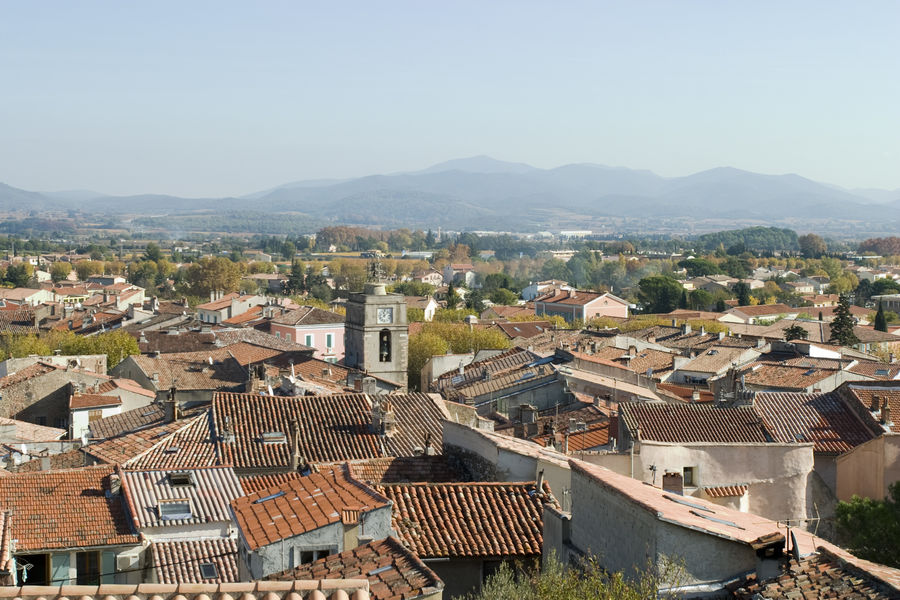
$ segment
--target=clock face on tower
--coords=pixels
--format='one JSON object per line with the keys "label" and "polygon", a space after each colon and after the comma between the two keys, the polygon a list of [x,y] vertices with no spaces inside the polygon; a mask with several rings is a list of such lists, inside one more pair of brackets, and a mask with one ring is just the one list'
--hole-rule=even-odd
{"label": "clock face on tower", "polygon": [[378,324],[387,324],[393,322],[393,307],[383,307],[377,309],[376,319]]}

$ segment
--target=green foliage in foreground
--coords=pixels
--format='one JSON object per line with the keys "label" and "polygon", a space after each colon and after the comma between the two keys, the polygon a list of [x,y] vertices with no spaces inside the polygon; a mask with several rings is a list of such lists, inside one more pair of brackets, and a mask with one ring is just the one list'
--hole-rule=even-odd
{"label": "green foliage in foreground", "polygon": [[633,579],[626,578],[622,572],[608,574],[593,560],[586,561],[578,568],[566,568],[552,556],[547,561],[542,571],[523,572],[514,570],[504,563],[496,573],[489,577],[479,593],[466,595],[464,600],[581,600],[589,598],[600,600],[655,600],[669,595],[659,593],[662,581],[677,581],[684,570],[676,564],[666,569],[667,573],[659,576],[648,569]]}
{"label": "green foliage in foreground", "polygon": [[837,528],[841,541],[853,554],[861,558],[900,569],[900,481],[889,485],[889,496],[883,500],[876,500],[855,496],[848,502],[840,502],[836,508]]}

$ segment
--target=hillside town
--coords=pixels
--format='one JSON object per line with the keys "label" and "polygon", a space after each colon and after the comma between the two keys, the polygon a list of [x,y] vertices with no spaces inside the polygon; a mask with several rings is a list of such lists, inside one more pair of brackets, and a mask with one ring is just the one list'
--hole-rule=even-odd
{"label": "hillside town", "polygon": [[10,251],[0,263],[8,287],[0,288],[0,591],[11,598],[207,598],[435,600],[478,596],[498,572],[532,573],[588,563],[636,581],[650,574],[660,596],[711,598],[900,598],[899,524],[865,511],[889,511],[900,502],[900,268],[892,256],[829,253],[806,238],[803,247],[773,254],[746,247],[707,252],[640,252],[620,241],[535,255],[528,280],[515,271],[523,259],[477,245],[492,237],[432,236],[425,248],[394,257],[389,247],[345,251],[330,243],[324,248],[243,249],[240,255],[155,244],[104,261],[102,253]]}

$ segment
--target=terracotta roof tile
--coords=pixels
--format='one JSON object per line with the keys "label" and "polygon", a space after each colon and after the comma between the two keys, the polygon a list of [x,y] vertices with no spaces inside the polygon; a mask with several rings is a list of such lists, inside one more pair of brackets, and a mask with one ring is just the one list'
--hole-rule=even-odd
{"label": "terracotta roof tile", "polygon": [[217,466],[225,464],[219,457],[211,427],[211,416],[208,410],[204,408],[199,416],[182,421],[186,425],[160,439],[153,446],[124,463],[126,467],[133,469],[180,469],[196,467]]}
{"label": "terracotta roof tile", "polygon": [[94,585],[0,587],[2,597],[26,600],[64,600],[73,597],[83,600],[151,600],[155,598],[166,598],[190,600],[206,600],[213,598],[235,597],[244,600],[298,600],[296,598],[346,600],[369,600],[369,582],[365,579],[355,579],[333,580],[329,579],[316,581],[266,581],[208,584],[127,584],[119,585],[107,584],[99,587]]}
{"label": "terracotta roof tile", "polygon": [[651,441],[678,443],[710,442],[715,443],[764,443],[768,441],[768,435],[761,419],[751,407],[735,407],[723,408],[714,406],[690,404],[685,405],[639,402],[620,404],[620,417],[633,436],[637,437],[636,432],[640,427],[640,439]]}
{"label": "terracotta roof tile", "polygon": [[434,382],[435,389],[442,389],[447,386],[462,387],[469,383],[479,381],[483,378],[485,372],[496,374],[516,369],[538,360],[539,356],[532,352],[520,347],[515,347],[485,359],[473,362],[463,368],[462,376],[456,371],[449,372],[442,375]]}
{"label": "terracotta roof tile", "polygon": [[805,598],[809,599],[846,598],[865,598],[871,600],[886,600],[900,597],[900,586],[886,582],[880,576],[880,570],[868,570],[854,565],[821,548],[818,554],[805,557],[799,561],[791,560],[781,567],[779,574],[761,582],[755,574],[737,581],[727,586],[736,600]]}
{"label": "terracotta roof tile", "polygon": [[16,551],[30,551],[110,545],[139,544],[139,537],[132,532],[123,501],[118,496],[106,497],[114,470],[110,465],[68,470],[13,474],[0,479],[0,508],[14,512],[13,533],[17,541]]}
{"label": "terracotta roof tile", "polygon": [[[442,447],[442,421],[447,415],[442,403],[426,394],[411,393],[371,397],[380,400],[390,399],[397,420],[396,433],[386,436],[377,435],[371,428],[373,407],[371,398],[364,394],[348,394],[324,396],[284,397],[247,394],[216,393],[213,400],[214,427],[221,440],[230,431],[234,436],[234,442],[218,441],[218,450],[223,462],[234,465],[236,469],[284,467],[291,464],[292,439],[295,421],[300,432],[299,445],[302,454],[309,463],[332,462],[389,456],[413,456],[416,448],[424,447],[425,435],[430,435],[434,446],[439,452]],[[266,432],[280,432],[285,434],[282,443],[264,443],[261,436]]]}
{"label": "terracotta roof tile", "polygon": [[381,487],[382,492],[394,502],[392,525],[406,546],[422,558],[471,557],[482,557],[486,558],[539,556],[542,551],[543,506],[547,501],[555,503],[546,486],[545,494],[536,494],[535,483],[466,483],[391,485]]}
{"label": "terracotta roof tile", "polygon": [[390,505],[388,499],[348,475],[346,468],[339,467],[324,473],[312,473],[306,476],[289,480],[279,485],[258,491],[233,501],[231,505],[234,512],[235,519],[249,548],[254,550],[282,539],[317,529],[341,521],[341,511],[348,508],[367,512]]}
{"label": "terracotta roof tile", "polygon": [[843,401],[838,393],[815,394],[771,392],[759,392],[754,399],[754,407],[775,439],[781,443],[813,442],[815,451],[829,453],[843,453],[875,436]]}
{"label": "terracotta roof tile", "polygon": [[371,484],[409,483],[416,482],[456,482],[464,479],[464,475],[456,465],[451,463],[445,455],[429,456],[393,457],[377,458],[353,461],[347,463],[353,477],[360,481]]}
{"label": "terracotta roof tile", "polygon": [[0,379],[0,389],[4,389],[57,370],[59,367],[39,362],[1,378]]}
{"label": "terracotta roof tile", "polygon": [[[152,565],[156,572],[159,583],[166,584],[205,583],[231,583],[240,581],[237,563],[237,543],[235,538],[215,538],[213,539],[155,542],[151,543]],[[204,564],[212,564],[218,577],[205,579],[199,567]]]}
{"label": "terracotta roof tile", "polygon": [[154,402],[148,405],[130,410],[95,421],[90,424],[91,436],[98,439],[105,439],[153,426],[162,424],[165,417],[165,412],[161,403]]}
{"label": "terracotta roof tile", "polygon": [[327,324],[343,324],[345,321],[344,315],[314,307],[308,306],[302,306],[299,308],[273,317],[272,322],[274,323],[294,326]]}
{"label": "terracotta roof tile", "polygon": [[374,541],[336,555],[332,555],[288,571],[268,576],[269,580],[316,580],[363,576],[368,577],[370,584],[371,596],[374,600],[406,600],[430,595],[443,588],[444,584],[428,566],[394,537],[389,537],[383,540]]}
{"label": "terracotta roof tile", "polygon": [[70,397],[69,410],[80,410],[92,408],[115,406],[119,406],[123,403],[120,398],[116,396],[109,396],[98,394],[87,394],[75,393]]}
{"label": "terracotta roof tile", "polygon": [[[886,400],[890,410],[892,424],[890,430],[896,433],[900,433],[900,382],[877,382],[882,385],[875,385],[867,386],[855,384],[850,384],[846,389],[847,393],[858,402],[867,411],[871,410],[873,398],[877,395],[882,406]],[[880,408],[877,416],[880,417]]]}
{"label": "terracotta roof tile", "polygon": [[834,369],[754,362],[746,366],[741,372],[746,384],[764,388],[800,391],[805,390],[823,380],[835,375],[838,371]]}
{"label": "terracotta roof tile", "polygon": [[736,497],[740,497],[747,493],[748,489],[748,485],[734,485],[732,486],[724,486],[706,487],[702,489],[707,495],[713,498]]}

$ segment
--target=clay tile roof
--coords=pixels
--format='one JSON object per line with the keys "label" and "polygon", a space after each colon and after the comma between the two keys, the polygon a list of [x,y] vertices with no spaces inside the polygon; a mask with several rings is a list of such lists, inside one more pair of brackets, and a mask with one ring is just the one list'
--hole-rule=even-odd
{"label": "clay tile roof", "polygon": [[379,489],[394,502],[392,525],[405,545],[422,558],[473,557],[494,558],[539,556],[542,551],[543,508],[546,502],[556,503],[545,486],[545,494],[537,494],[534,483],[480,483],[466,483],[387,485]]}
{"label": "clay tile roof", "polygon": [[897,379],[900,374],[900,364],[889,364],[873,361],[861,361],[849,368],[851,372],[868,376],[881,380],[892,380]]}
{"label": "clay tile roof", "polygon": [[820,368],[809,366],[763,363],[756,362],[750,364],[742,373],[745,383],[759,387],[800,391],[804,390],[829,377],[833,376],[837,373],[837,369]]}
{"label": "clay tile roof", "polygon": [[442,375],[434,382],[437,390],[451,385],[457,388],[463,387],[470,382],[481,380],[485,371],[495,374],[512,370],[531,363],[541,358],[535,353],[520,347],[515,347],[500,353],[471,363],[463,367],[463,372],[461,376],[456,369]]}
{"label": "clay tile roof", "polygon": [[[8,418],[0,417],[0,425],[11,425],[15,427],[14,437],[16,442],[31,442],[57,440],[67,436],[67,431],[63,429],[38,425],[24,421]],[[8,442],[14,441],[12,440],[5,440]]]}
{"label": "clay tile roof", "polygon": [[122,404],[121,398],[114,396],[109,396],[98,394],[84,394],[76,393],[71,396],[69,406],[69,410],[79,410],[102,407],[114,406],[118,406]]}
{"label": "clay tile roof", "polygon": [[704,492],[709,496],[713,498],[736,497],[740,497],[747,493],[748,489],[748,485],[735,485],[731,486],[723,486],[707,487],[703,488]]}
{"label": "clay tile roof", "polygon": [[12,543],[11,526],[12,516],[8,511],[0,511],[0,570],[8,572],[11,572],[13,566],[11,549]]}
{"label": "clay tile roof", "polygon": [[762,392],[755,395],[754,407],[775,439],[783,443],[812,442],[816,452],[843,453],[858,445],[875,437],[869,429],[842,400],[838,393],[815,394],[770,392]]}
{"label": "clay tile roof", "polygon": [[[158,382],[153,385],[158,389],[167,389],[176,384],[179,390],[209,390],[234,388],[243,385],[248,378],[243,366],[225,349],[220,348],[206,352],[175,353],[162,355],[158,357],[144,356],[131,356],[126,360],[132,360],[148,379],[152,379],[155,373],[158,377]],[[212,364],[208,363],[212,358]]]}
{"label": "clay tile roof", "polygon": [[769,579],[759,581],[756,573],[727,585],[732,597],[738,600],[808,598],[865,598],[871,600],[886,600],[900,597],[900,570],[892,569],[850,557],[843,557],[821,547],[817,554],[790,561],[782,566],[779,573]]}
{"label": "clay tile roof", "polygon": [[113,464],[123,464],[136,457],[150,450],[156,445],[169,438],[170,435],[186,427],[205,416],[193,410],[188,418],[182,419],[168,423],[162,422],[149,428],[145,428],[83,447],[83,451],[102,462]]}
{"label": "clay tile roof", "polygon": [[525,321],[521,322],[513,322],[497,323],[496,327],[500,329],[505,335],[511,339],[520,338],[530,338],[553,329],[552,323],[546,321]]}
{"label": "clay tile roof", "polygon": [[389,537],[383,540],[374,541],[336,555],[332,555],[281,573],[270,575],[268,580],[316,580],[366,576],[370,584],[370,593],[373,600],[408,600],[431,595],[443,588],[444,584],[428,566],[394,537]]}
{"label": "clay tile roof", "polygon": [[39,362],[4,377],[0,378],[0,390],[29,380],[57,370],[55,366]]}
{"label": "clay tile roof", "polygon": [[13,535],[18,541],[16,547],[17,552],[111,545],[139,544],[139,537],[132,531],[124,505],[119,497],[107,497],[110,476],[114,473],[113,467],[104,465],[71,470],[19,473],[0,478],[0,509],[12,511],[15,516],[13,522]]}
{"label": "clay tile roof", "polygon": [[[86,466],[86,456],[80,447],[71,450],[49,456],[51,470],[71,469]],[[44,470],[42,463],[42,458],[36,458],[22,463],[17,467],[16,472],[22,473],[27,472],[34,472]]]}
{"label": "clay tile roof", "polygon": [[174,600],[206,600],[216,598],[234,597],[243,600],[296,600],[301,597],[310,600],[369,600],[369,582],[365,579],[329,580],[314,581],[304,580],[286,581],[262,581],[235,583],[205,583],[186,585],[181,583],[163,584],[132,584],[118,585],[108,584],[99,587],[95,585],[41,586],[0,587],[0,597],[28,600],[65,600],[72,597],[82,600],[149,600],[168,597]]}
{"label": "clay tile roof", "polygon": [[[123,489],[130,513],[138,528],[176,526],[231,521],[229,503],[245,494],[231,467],[213,467],[207,468],[166,470],[122,471]],[[191,517],[183,519],[163,519],[159,512],[160,504],[172,499],[186,499],[190,504]],[[172,484],[171,473],[186,475],[191,482],[187,485]]]}
{"label": "clay tile roof", "polygon": [[[301,473],[297,471],[290,471],[286,472],[257,474],[242,474],[238,476],[246,496],[253,493],[273,487],[279,486],[291,480],[303,477]],[[312,468],[316,470],[314,465]]]}
{"label": "clay tile roof", "polygon": [[794,309],[784,304],[761,304],[759,305],[737,306],[727,311],[730,313],[739,312],[745,315],[754,317],[774,315],[785,314],[790,314],[798,312],[798,309]]}
{"label": "clay tile roof", "polygon": [[102,439],[115,437],[124,433],[134,432],[152,426],[162,424],[165,414],[162,403],[153,403],[95,421],[90,424],[91,437]]}
{"label": "clay tile roof", "polygon": [[[294,429],[292,423],[296,422],[300,432],[299,445],[302,454],[309,463],[331,462],[388,456],[413,456],[416,449],[424,446],[426,434],[430,434],[433,446],[439,452],[442,447],[442,420],[448,416],[440,401],[426,394],[393,394],[389,396],[397,421],[396,432],[389,436],[378,436],[371,428],[373,406],[370,397],[364,394],[339,394],[324,396],[284,397],[226,393],[214,394],[213,409],[215,431],[222,437],[229,428],[234,433],[234,442],[218,441],[218,451],[224,463],[233,464],[237,469],[283,467],[290,465],[291,439]],[[285,438],[280,443],[263,443],[262,434],[268,432],[282,432]]]}
{"label": "clay tile roof", "polygon": [[240,298],[241,294],[237,292],[232,292],[232,293],[225,295],[220,299],[201,304],[196,306],[196,309],[201,310],[219,310],[223,308],[231,306],[231,301]]}
{"label": "clay tile roof", "polygon": [[723,408],[714,406],[693,404],[683,405],[656,403],[637,402],[620,404],[620,417],[635,439],[639,427],[641,440],[675,443],[764,443],[768,441],[768,435],[761,419],[751,407],[733,407]]}
{"label": "clay tile roof", "polygon": [[478,380],[471,380],[465,385],[452,386],[443,390],[447,397],[454,400],[461,398],[471,399],[491,393],[495,393],[525,385],[535,385],[557,380],[556,369],[550,364],[543,364],[532,367],[524,367]]}
{"label": "clay tile roof", "polygon": [[894,384],[886,382],[878,382],[883,385],[866,386],[854,384],[850,384],[847,390],[852,398],[861,404],[867,412],[871,407],[873,396],[878,396],[881,404],[886,399],[892,416],[890,420],[894,423],[890,428],[891,432],[900,433],[900,383]]}
{"label": "clay tile roof", "polygon": [[123,463],[129,469],[186,469],[186,468],[224,465],[218,455],[211,427],[211,416],[206,408],[203,412],[194,418],[182,420],[184,426],[159,439],[153,446]]}
{"label": "clay tile roof", "polygon": [[441,482],[454,482],[462,480],[464,476],[456,464],[443,455],[429,456],[424,455],[409,457],[393,457],[377,458],[353,461],[347,463],[353,477],[360,481],[371,484],[405,483],[426,481],[434,483]]}
{"label": "clay tile roof", "polygon": [[345,468],[339,467],[324,473],[312,473],[306,476],[289,480],[277,486],[261,490],[235,500],[231,504],[237,524],[251,551],[285,538],[311,531],[342,520],[342,511],[347,508],[368,512],[389,505],[389,500],[372,489],[350,477]]}
{"label": "clay tile roof", "polygon": [[311,306],[302,306],[302,307],[274,317],[271,322],[275,323],[293,326],[325,324],[342,324],[346,321],[343,315]]}
{"label": "clay tile roof", "polygon": [[[684,402],[693,402],[693,396],[694,388],[687,386],[680,386],[675,384],[663,383],[657,383],[657,393],[663,391],[668,392]],[[715,398],[712,392],[701,388],[699,403],[713,402]]]}
{"label": "clay tile roof", "polygon": [[605,296],[621,304],[627,304],[625,301],[611,294],[592,292],[580,290],[575,291],[554,289],[548,293],[535,299],[534,303],[541,303],[580,306],[586,305],[593,301]]}
{"label": "clay tile roof", "polygon": [[[201,583],[228,583],[240,581],[237,563],[237,541],[233,538],[212,538],[214,539],[157,542],[151,543],[152,561],[159,583],[166,584]],[[199,567],[204,564],[212,564],[218,577],[205,579]]]}

